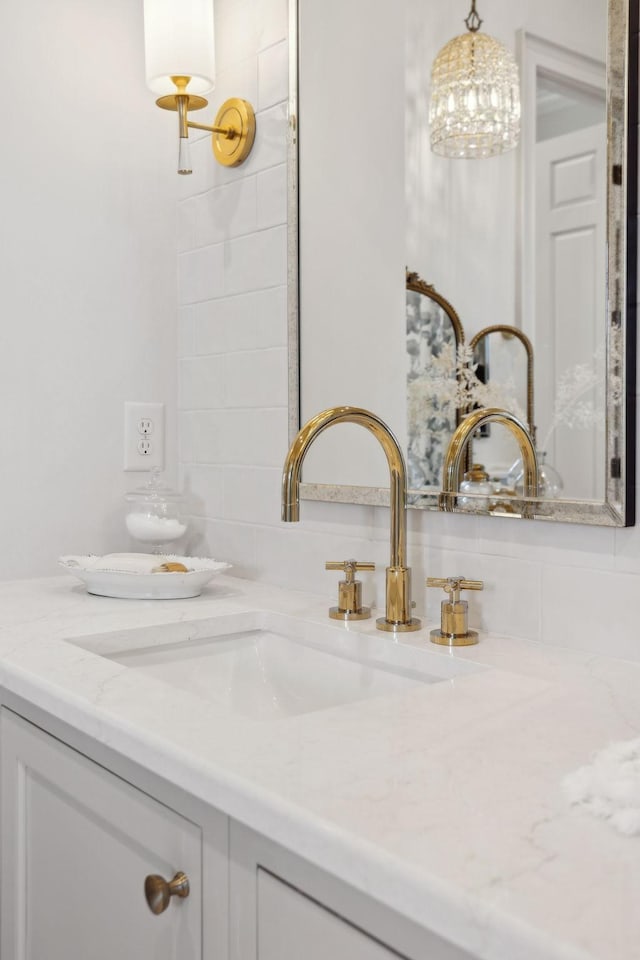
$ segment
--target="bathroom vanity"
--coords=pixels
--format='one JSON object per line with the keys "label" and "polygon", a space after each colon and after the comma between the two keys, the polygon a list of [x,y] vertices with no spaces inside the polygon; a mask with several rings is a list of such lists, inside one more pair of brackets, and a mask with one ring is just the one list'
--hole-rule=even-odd
{"label": "bathroom vanity", "polygon": [[[373,620],[344,626],[329,621],[318,599],[223,576],[201,599],[163,604],[90,597],[63,578],[0,585],[4,627],[0,637],[2,704],[2,956],[25,960],[77,957],[232,958],[339,960],[502,958],[631,958],[640,954],[635,902],[640,884],[636,838],[618,836],[611,826],[567,805],[562,779],[613,740],[634,738],[640,731],[640,666],[519,641],[484,637],[480,645],[454,653],[428,644],[428,628],[395,640],[376,631]],[[189,880],[189,896],[170,898],[164,911],[155,916],[145,901],[145,878],[156,875],[170,881],[181,870]]]}
{"label": "bathroom vanity", "polygon": [[[82,753],[7,708],[2,717],[3,770],[5,823],[16,825],[3,838],[3,866],[12,881],[4,895],[4,952],[17,957],[147,957],[186,958],[259,957],[268,960],[296,960],[302,956],[379,960],[396,956],[424,956],[452,960],[470,956],[379,906],[270,840],[132,765],[125,766],[87,742]],[[143,879],[163,869],[169,878],[178,863],[189,880],[189,893],[183,902],[171,901],[163,914],[155,916],[145,904]]]}

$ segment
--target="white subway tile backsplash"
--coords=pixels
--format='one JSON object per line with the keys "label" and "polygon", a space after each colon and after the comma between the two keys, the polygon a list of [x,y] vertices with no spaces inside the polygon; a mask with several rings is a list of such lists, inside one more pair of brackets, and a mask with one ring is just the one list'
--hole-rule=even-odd
{"label": "white subway tile backsplash", "polygon": [[282,103],[259,113],[256,119],[257,125],[256,142],[252,153],[246,164],[248,173],[254,173],[286,162],[287,152],[288,110],[287,105]]}
{"label": "white subway tile backsplash", "polygon": [[191,304],[190,306],[180,308],[178,319],[178,358],[190,356],[195,353],[194,308]]}
{"label": "white subway tile backsplash", "polygon": [[255,5],[255,0],[216,0],[216,63],[219,71],[232,66],[238,62],[256,56],[258,49],[258,40]]}
{"label": "white subway tile backsplash", "polygon": [[225,400],[225,358],[221,356],[209,356],[207,357],[193,357],[181,359],[179,367],[179,406],[181,410],[196,410],[223,407]]}
{"label": "white subway tile backsplash", "polygon": [[541,628],[542,563],[478,554],[467,566],[471,571],[466,576],[484,581],[484,591],[473,598],[481,611],[481,627],[492,632],[523,639],[539,639]]}
{"label": "white subway tile backsplash", "polygon": [[189,413],[189,423],[190,440],[188,448],[189,457],[186,462],[198,464],[224,464],[225,416],[223,411],[216,410],[208,411],[201,410]]}
{"label": "white subway tile backsplash", "polygon": [[181,458],[183,464],[196,463],[276,467],[281,467],[287,447],[287,412],[285,408],[251,409],[200,411],[183,414],[183,437],[188,439],[183,446]]}
{"label": "white subway tile backsplash", "polygon": [[281,285],[286,282],[287,272],[287,263],[286,228],[281,226],[230,241],[224,245],[224,292],[228,295],[243,293]]}
{"label": "white subway tile backsplash", "polygon": [[184,468],[182,478],[183,488],[188,497],[188,508],[191,515],[198,518],[225,519],[224,502],[224,484],[225,468],[217,465],[201,464],[189,464]]}
{"label": "white subway tile backsplash", "polygon": [[222,462],[229,464],[264,467],[280,467],[287,447],[287,412],[285,407],[263,409],[238,409],[225,411],[221,419],[220,428]]}
{"label": "white subway tile backsplash", "polygon": [[287,38],[288,32],[289,6],[289,0],[255,0],[255,12],[256,30],[258,42],[258,49],[262,50]]}
{"label": "white subway tile backsplash", "polygon": [[220,354],[228,353],[227,328],[225,317],[224,300],[212,299],[191,306],[193,329],[193,355]]}
{"label": "white subway tile backsplash", "polygon": [[[258,113],[258,67],[256,54],[226,64],[218,71],[215,90],[211,97],[211,101],[217,110],[225,100],[236,97],[247,100],[252,106],[255,112]],[[244,168],[226,168],[218,166],[219,172],[226,172],[225,183],[244,174]]]}
{"label": "white subway tile backsplash", "polygon": [[177,421],[178,433],[178,454],[181,476],[185,464],[191,462],[195,459],[194,454],[194,427],[191,419],[196,415],[189,411],[178,411]]}
{"label": "white subway tile backsplash", "polygon": [[208,310],[194,315],[194,337],[196,353],[233,352],[244,350],[256,350],[286,345],[287,331],[286,308],[286,286],[280,286],[245,294],[240,294],[211,302]]}
{"label": "white subway tile backsplash", "polygon": [[477,521],[479,537],[478,550],[487,554],[524,559],[542,561],[549,563],[557,562],[579,566],[595,567],[601,569],[613,567],[615,535],[613,528],[585,527],[581,525],[559,524],[541,521],[524,523],[518,519],[490,517],[478,517]]}
{"label": "white subway tile backsplash", "polygon": [[224,252],[223,245],[219,244],[179,254],[178,262],[179,302],[181,306],[210,299],[220,294],[224,283]]}
{"label": "white subway tile backsplash", "polygon": [[262,229],[281,224],[285,224],[287,220],[288,203],[287,180],[287,169],[286,164],[280,164],[259,174],[257,180],[257,213],[258,227]]}
{"label": "white subway tile backsplash", "polygon": [[226,358],[226,381],[227,385],[226,406],[231,407],[287,407],[287,388],[288,356],[285,348],[276,348],[269,350],[229,354]]}
{"label": "white subway tile backsplash", "polygon": [[187,197],[178,202],[177,213],[177,249],[179,253],[187,252],[202,244],[196,243],[196,222],[198,197]]}
{"label": "white subway tile backsplash", "polygon": [[440,513],[430,510],[410,510],[408,517],[408,528],[411,543],[425,547],[454,550],[463,550],[470,553],[477,552],[477,516],[462,516],[458,514]]}
{"label": "white subway tile backsplash", "polygon": [[542,613],[543,617],[540,639],[545,643],[569,647],[604,655],[636,660],[640,659],[640,645],[638,633],[638,575],[607,571],[590,570],[550,563],[543,571]]}
{"label": "white subway tile backsplash", "polygon": [[281,471],[275,468],[225,467],[224,519],[260,524],[273,525],[280,523],[281,503]]}
{"label": "white subway tile backsplash", "polygon": [[279,346],[285,346],[287,342],[287,291],[285,285],[238,297],[232,315],[227,315],[227,340],[230,352],[238,350],[262,349]]}
{"label": "white subway tile backsplash", "polygon": [[231,563],[233,568],[232,572],[236,577],[255,578],[257,570],[256,557],[256,535],[258,528],[253,524],[230,522],[215,519],[209,520],[196,520],[193,532],[189,540],[190,554],[197,556],[208,556]]}
{"label": "white subway tile backsplash", "polygon": [[196,206],[190,213],[190,224],[192,247],[200,247],[220,242],[254,232],[257,228],[257,183],[255,177],[245,177],[206,192],[187,202]]}
{"label": "white subway tile backsplash", "polygon": [[[334,536],[310,531],[301,523],[282,523],[276,527],[256,526],[256,574],[259,578],[278,585],[291,587],[326,596],[329,605],[335,605],[337,594],[335,574],[325,571],[325,560],[340,559],[372,553],[369,541],[356,539],[349,536]],[[383,571],[386,560],[384,553],[377,550],[372,558]]]}
{"label": "white subway tile backsplash", "polygon": [[258,56],[258,110],[264,110],[288,98],[288,44],[285,40],[260,52]]}
{"label": "white subway tile backsplash", "polygon": [[[353,504],[332,504],[320,501],[301,501],[300,510],[301,521],[309,531],[317,533],[324,533],[341,537],[352,537],[358,540],[365,540],[372,539],[374,527],[374,512],[376,508],[370,506]],[[284,445],[281,452],[280,463],[283,466],[288,445]],[[370,558],[362,556],[355,559],[366,561]],[[346,557],[335,557],[331,559],[350,559]],[[387,524],[387,540],[389,535],[389,529]]]}

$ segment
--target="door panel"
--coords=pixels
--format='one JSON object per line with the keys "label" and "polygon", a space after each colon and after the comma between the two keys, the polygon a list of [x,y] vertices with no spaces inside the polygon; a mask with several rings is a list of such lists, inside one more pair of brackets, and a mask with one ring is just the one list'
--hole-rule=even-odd
{"label": "door panel", "polygon": [[[86,958],[100,960],[199,960],[202,956],[202,841],[200,828],[11,712],[3,709],[1,725],[2,749],[2,853],[1,955],[16,960],[64,960]],[[168,880],[180,869],[190,878],[190,896],[182,901],[173,898],[166,912],[153,916],[144,897],[144,878],[149,874],[160,874]]]}

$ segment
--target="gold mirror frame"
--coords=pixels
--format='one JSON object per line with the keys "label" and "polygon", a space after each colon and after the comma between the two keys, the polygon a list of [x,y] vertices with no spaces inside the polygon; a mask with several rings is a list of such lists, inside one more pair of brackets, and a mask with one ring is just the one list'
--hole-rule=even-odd
{"label": "gold mirror frame", "polygon": [[[638,67],[638,4],[629,0],[608,0],[607,111],[607,237],[608,265],[606,335],[607,367],[606,412],[606,495],[603,501],[531,499],[525,512],[535,519],[618,527],[635,524],[635,444],[637,209]],[[299,243],[298,226],[298,12],[300,0],[289,0],[289,127],[288,150],[288,272],[289,434],[292,441],[300,427]],[[389,492],[387,488],[306,483],[302,482],[300,491],[302,499],[389,506]],[[438,510],[438,490],[408,491],[408,505],[416,508]]]}
{"label": "gold mirror frame", "polygon": [[407,268],[406,271],[406,289],[426,296],[436,302],[444,311],[450,320],[454,334],[456,345],[456,349],[465,342],[465,336],[463,327],[457,312],[449,301],[436,291],[434,286],[424,281],[417,272],[411,271]]}

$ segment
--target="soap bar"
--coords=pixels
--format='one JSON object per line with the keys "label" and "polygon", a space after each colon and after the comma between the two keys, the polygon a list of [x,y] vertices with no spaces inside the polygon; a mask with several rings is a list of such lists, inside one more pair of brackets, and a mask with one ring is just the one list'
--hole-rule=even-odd
{"label": "soap bar", "polygon": [[170,562],[168,561],[152,568],[152,573],[174,573],[172,572],[184,573],[189,572],[187,567],[182,562]]}

